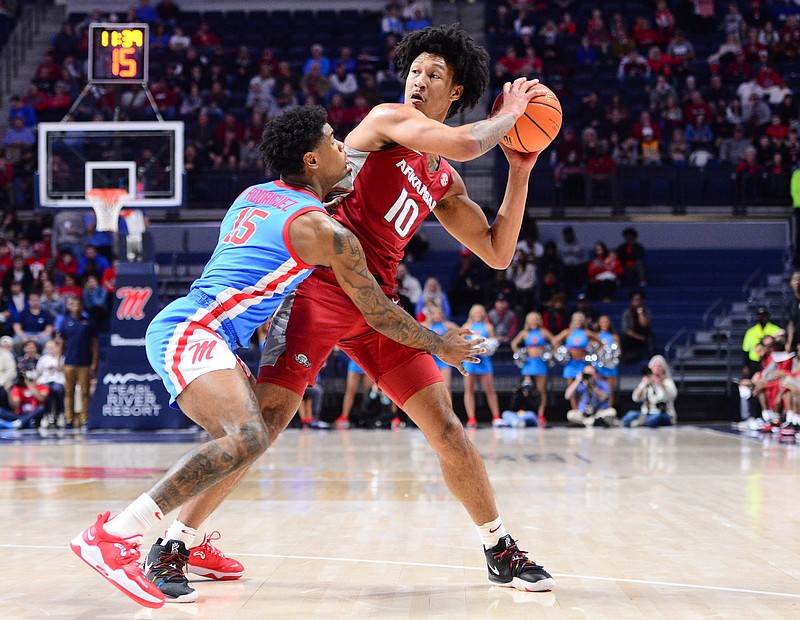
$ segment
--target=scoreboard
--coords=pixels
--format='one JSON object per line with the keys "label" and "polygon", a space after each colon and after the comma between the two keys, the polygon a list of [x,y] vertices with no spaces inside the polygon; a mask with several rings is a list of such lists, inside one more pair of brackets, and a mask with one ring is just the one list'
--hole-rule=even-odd
{"label": "scoreboard", "polygon": [[147,24],[129,23],[120,24],[110,23],[92,23],[89,30],[89,56],[88,83],[144,84],[148,81],[149,35]]}

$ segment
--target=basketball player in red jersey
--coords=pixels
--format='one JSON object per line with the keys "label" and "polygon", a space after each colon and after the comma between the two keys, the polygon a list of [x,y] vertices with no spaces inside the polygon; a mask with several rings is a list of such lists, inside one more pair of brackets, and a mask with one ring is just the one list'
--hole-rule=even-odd
{"label": "basketball player in red jersey", "polygon": [[[490,225],[479,206],[469,198],[464,182],[444,158],[460,161],[475,159],[495,146],[525,111],[528,101],[547,92],[524,78],[505,84],[503,106],[489,119],[458,127],[445,126],[444,119],[477,104],[488,82],[488,55],[463,31],[455,26],[426,28],[407,35],[397,47],[397,63],[407,77],[404,104],[378,104],[345,139],[354,191],[340,205],[334,217],[357,236],[364,248],[368,268],[391,297],[398,261],[402,258],[405,245],[431,211],[447,230],[492,268],[506,268],[513,257],[524,212],[530,174],[539,153],[523,154],[502,148],[510,164],[506,192],[494,222]],[[288,424],[298,408],[306,386],[312,384],[332,347],[338,344],[420,428],[438,455],[444,478],[451,492],[461,501],[480,533],[491,583],[529,591],[549,591],[556,585],[548,572],[528,558],[504,528],[481,457],[465,433],[431,355],[394,343],[368,326],[329,271],[317,269],[275,313],[265,346],[257,391],[271,442]],[[195,528],[211,513],[233,486],[230,478],[184,506],[178,520]]]}

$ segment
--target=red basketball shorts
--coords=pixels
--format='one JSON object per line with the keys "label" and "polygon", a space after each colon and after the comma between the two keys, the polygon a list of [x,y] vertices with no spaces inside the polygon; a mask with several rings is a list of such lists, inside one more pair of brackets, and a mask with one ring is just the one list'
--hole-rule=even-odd
{"label": "red basketball shorts", "polygon": [[427,386],[443,380],[431,354],[404,346],[384,336],[369,326],[358,309],[339,286],[332,273],[316,271],[298,287],[294,294],[287,297],[273,316],[262,355],[258,382],[280,385],[302,395],[308,385],[313,385],[319,372],[333,348],[336,344],[360,366],[397,405],[402,407],[409,397]]}

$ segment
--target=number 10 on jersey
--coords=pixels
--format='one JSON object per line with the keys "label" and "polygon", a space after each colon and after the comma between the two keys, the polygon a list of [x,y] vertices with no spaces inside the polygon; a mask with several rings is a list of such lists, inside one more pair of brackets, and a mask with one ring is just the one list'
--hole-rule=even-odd
{"label": "number 10 on jersey", "polygon": [[396,231],[401,238],[405,238],[419,215],[419,208],[417,202],[408,196],[408,191],[403,187],[399,196],[384,217],[386,221],[393,223]]}

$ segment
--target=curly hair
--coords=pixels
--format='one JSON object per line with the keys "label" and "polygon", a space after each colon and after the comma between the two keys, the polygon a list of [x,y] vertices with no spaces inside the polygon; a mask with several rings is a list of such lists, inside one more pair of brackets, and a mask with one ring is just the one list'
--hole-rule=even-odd
{"label": "curly hair", "polygon": [[449,118],[458,112],[472,108],[477,104],[489,81],[489,58],[487,52],[475,43],[468,33],[461,29],[457,23],[449,26],[428,27],[406,35],[396,47],[397,64],[403,78],[407,77],[411,65],[419,55],[425,52],[442,56],[453,72],[455,84],[463,86],[464,91],[460,99],[452,103],[448,113]]}
{"label": "curly hair", "polygon": [[323,137],[323,128],[327,121],[327,113],[321,106],[311,107],[301,106],[284,112],[266,124],[259,147],[265,166],[280,175],[297,175],[302,173],[304,169],[303,155],[318,146]]}

